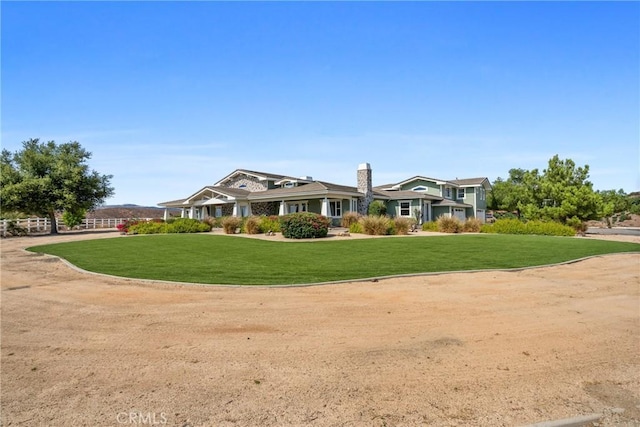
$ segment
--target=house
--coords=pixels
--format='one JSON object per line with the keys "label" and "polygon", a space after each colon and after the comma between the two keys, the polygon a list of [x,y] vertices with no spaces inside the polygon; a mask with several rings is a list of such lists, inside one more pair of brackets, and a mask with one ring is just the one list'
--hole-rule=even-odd
{"label": "house", "polygon": [[337,224],[346,212],[366,213],[369,205],[374,199],[386,203],[388,215],[403,217],[418,217],[421,221],[430,221],[441,215],[456,216],[460,218],[477,217],[484,221],[486,206],[486,190],[490,189],[489,181],[485,178],[446,181],[417,176],[401,182],[377,187],[372,187],[372,171],[369,163],[362,163],[357,168],[357,186],[353,187],[314,180],[311,176],[295,177],[241,169],[237,169],[214,184],[203,187],[186,198],[160,203],[159,206],[165,207],[165,220],[168,208],[182,208],[182,217],[201,219],[209,217],[234,216],[245,217],[253,215],[283,215],[296,212],[315,212],[329,217]]}

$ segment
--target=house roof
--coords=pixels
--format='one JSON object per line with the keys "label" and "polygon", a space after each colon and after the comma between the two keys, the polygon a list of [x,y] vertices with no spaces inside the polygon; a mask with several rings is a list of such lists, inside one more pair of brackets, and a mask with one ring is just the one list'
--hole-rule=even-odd
{"label": "house roof", "polygon": [[394,190],[399,188],[406,184],[420,180],[433,182],[439,185],[448,185],[454,187],[470,187],[481,186],[490,187],[489,180],[485,177],[449,180],[444,180],[422,176],[415,176],[398,183],[387,184],[373,187],[378,190]]}
{"label": "house roof", "polygon": [[458,179],[450,181],[461,187],[478,186],[488,184],[490,187],[490,184],[488,178],[484,177],[478,177],[476,178]]}
{"label": "house roof", "polygon": [[238,175],[242,174],[252,176],[257,178],[260,180],[271,180],[276,181],[281,180],[285,178],[294,179],[298,178],[288,176],[262,172],[249,170],[245,169],[237,169],[214,184],[214,186],[218,186],[222,184],[228,180]]}
{"label": "house roof", "polygon": [[379,194],[386,196],[389,199],[393,200],[410,199],[416,199],[433,200],[438,201],[444,199],[441,197],[432,195],[422,192],[407,190],[402,191],[398,190],[391,190],[393,191],[385,190],[377,190],[373,192]]}
{"label": "house roof", "polygon": [[439,185],[449,185],[455,187],[459,186],[455,182],[433,178],[422,176],[414,176],[414,177],[407,179],[397,183],[384,185],[385,186],[376,186],[375,189],[386,190],[392,190],[397,189],[406,184],[411,182],[420,180],[433,182]]}
{"label": "house roof", "polygon": [[159,206],[168,207],[177,207],[182,205],[187,199],[177,199],[179,200],[175,200],[158,203]]}
{"label": "house roof", "polygon": [[473,205],[464,203],[457,202],[449,199],[443,199],[441,200],[433,203],[433,206],[448,206],[452,207],[469,208],[473,208]]}
{"label": "house roof", "polygon": [[324,195],[329,195],[331,194],[349,196],[357,196],[361,195],[355,187],[344,186],[320,181],[314,181],[310,183],[287,188],[276,188],[252,193],[247,197],[251,200],[259,200],[285,198]]}

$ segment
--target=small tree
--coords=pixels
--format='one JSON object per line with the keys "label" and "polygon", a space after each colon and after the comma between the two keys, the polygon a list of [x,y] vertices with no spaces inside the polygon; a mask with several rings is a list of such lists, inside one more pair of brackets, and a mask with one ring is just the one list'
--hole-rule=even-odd
{"label": "small tree", "polygon": [[80,225],[85,217],[86,213],[85,209],[68,209],[63,212],[62,219],[64,223],[69,229],[73,229],[75,227]]}
{"label": "small tree", "polygon": [[14,153],[3,149],[0,158],[0,197],[4,209],[20,211],[47,217],[51,220],[51,234],[57,234],[56,213],[63,211],[76,212],[92,210],[114,194],[114,190],[110,185],[111,175],[102,175],[90,169],[86,162],[92,156],[77,141],[58,145],[53,140],[43,144],[36,138],[23,142],[23,149]]}

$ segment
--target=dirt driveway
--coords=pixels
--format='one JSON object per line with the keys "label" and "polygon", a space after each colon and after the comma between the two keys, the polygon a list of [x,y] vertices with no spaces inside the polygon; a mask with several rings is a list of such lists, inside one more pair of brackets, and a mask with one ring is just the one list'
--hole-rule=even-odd
{"label": "dirt driveway", "polygon": [[[512,426],[594,413],[606,414],[600,425],[640,425],[640,254],[599,257],[569,265],[514,272],[451,274],[303,288],[236,288],[140,284],[136,281],[92,276],[73,271],[57,260],[24,252],[23,247],[49,242],[51,237],[5,239],[1,243],[1,426],[113,426],[138,425],[199,426],[362,426],[427,425]],[[56,240],[113,236],[108,233],[59,236]]]}

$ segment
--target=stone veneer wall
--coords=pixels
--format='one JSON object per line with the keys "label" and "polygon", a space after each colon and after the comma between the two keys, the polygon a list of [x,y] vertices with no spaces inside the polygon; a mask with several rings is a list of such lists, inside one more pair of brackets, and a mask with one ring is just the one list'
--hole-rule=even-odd
{"label": "stone veneer wall", "polygon": [[278,215],[279,209],[279,202],[251,202],[251,209],[252,215],[260,216],[261,215],[271,216],[272,215]]}
{"label": "stone veneer wall", "polygon": [[233,209],[234,205],[232,204],[223,204],[222,207],[222,216],[232,216],[233,212]]}
{"label": "stone veneer wall", "polygon": [[258,178],[253,177],[249,176],[242,176],[232,180],[228,184],[224,185],[229,188],[240,188],[244,185],[243,189],[254,192],[257,191],[263,191],[268,189],[266,182],[259,181]]}
{"label": "stone veneer wall", "polygon": [[370,166],[367,162],[363,164],[359,165],[357,172],[357,188],[360,193],[363,193],[363,197],[358,201],[359,214],[366,215],[368,210],[369,205],[373,200],[372,173]]}

